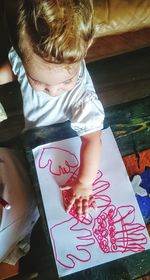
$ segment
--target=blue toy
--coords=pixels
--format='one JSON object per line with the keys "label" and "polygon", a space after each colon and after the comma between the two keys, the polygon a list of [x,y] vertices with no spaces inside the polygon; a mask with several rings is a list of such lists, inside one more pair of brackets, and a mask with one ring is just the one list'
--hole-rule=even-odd
{"label": "blue toy", "polygon": [[135,175],[132,180],[132,185],[135,192],[138,203],[143,217],[146,224],[149,223],[150,223],[150,168],[148,167],[146,167],[144,172],[138,175]]}

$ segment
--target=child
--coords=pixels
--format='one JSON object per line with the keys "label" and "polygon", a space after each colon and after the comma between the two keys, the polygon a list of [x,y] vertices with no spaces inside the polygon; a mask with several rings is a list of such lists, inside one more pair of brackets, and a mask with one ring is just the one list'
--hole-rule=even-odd
{"label": "child", "polygon": [[66,210],[69,211],[74,204],[78,215],[87,215],[89,204],[93,203],[93,207],[96,207],[92,192],[92,184],[96,176],[100,159],[101,149],[100,131],[103,127],[104,112],[101,104],[95,92],[92,82],[85,65],[84,58],[94,38],[93,7],[92,0],[61,0],[57,1],[51,0],[29,0],[31,1],[18,0],[17,27],[17,32],[12,34],[12,40],[13,46],[9,53],[9,61],[4,66],[1,72],[0,79],[2,83],[18,79],[21,89],[22,94],[25,123],[25,129],[29,129],[33,127],[45,126],[70,120],[71,126],[81,138],[82,142],[80,160],[80,168],[78,177],[76,181],[73,185],[64,187],[64,189],[72,189],[72,198]]}

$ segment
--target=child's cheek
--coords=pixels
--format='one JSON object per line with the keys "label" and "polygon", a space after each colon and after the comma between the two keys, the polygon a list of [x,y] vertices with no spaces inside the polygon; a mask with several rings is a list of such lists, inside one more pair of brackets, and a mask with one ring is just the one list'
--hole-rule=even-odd
{"label": "child's cheek", "polygon": [[68,91],[72,90],[76,84],[76,81],[75,81],[67,85],[65,85],[63,86],[63,90]]}
{"label": "child's cheek", "polygon": [[33,89],[37,91],[44,91],[44,85],[40,84],[35,82],[30,79],[28,79],[29,83],[32,88]]}

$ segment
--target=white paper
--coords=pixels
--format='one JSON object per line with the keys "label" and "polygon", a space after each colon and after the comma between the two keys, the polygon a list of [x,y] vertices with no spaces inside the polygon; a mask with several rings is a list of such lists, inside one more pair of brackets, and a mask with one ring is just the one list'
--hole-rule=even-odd
{"label": "white paper", "polygon": [[62,196],[58,186],[66,184],[65,183],[73,177],[75,178],[78,171],[81,140],[77,137],[61,141],[40,146],[33,150],[37,173],[50,236],[53,248],[58,273],[60,277],[88,268],[139,252],[150,248],[150,240],[136,199],[119,151],[112,133],[109,128],[102,132],[102,157],[96,179],[93,185],[93,191],[97,206],[97,212],[91,206],[88,218],[83,217],[79,220],[72,209],[69,214],[64,211]]}

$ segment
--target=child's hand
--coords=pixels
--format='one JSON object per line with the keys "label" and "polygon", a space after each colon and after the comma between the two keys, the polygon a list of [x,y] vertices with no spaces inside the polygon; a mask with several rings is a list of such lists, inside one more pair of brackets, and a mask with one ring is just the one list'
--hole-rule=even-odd
{"label": "child's hand", "polygon": [[66,212],[69,212],[73,205],[75,205],[77,215],[79,216],[83,215],[87,216],[88,215],[88,211],[89,205],[93,204],[92,205],[95,210],[96,208],[96,203],[92,193],[92,186],[86,186],[80,183],[74,183],[73,185],[69,186],[62,187],[61,190],[67,190],[72,189],[72,197],[69,204],[68,205],[66,209]]}

